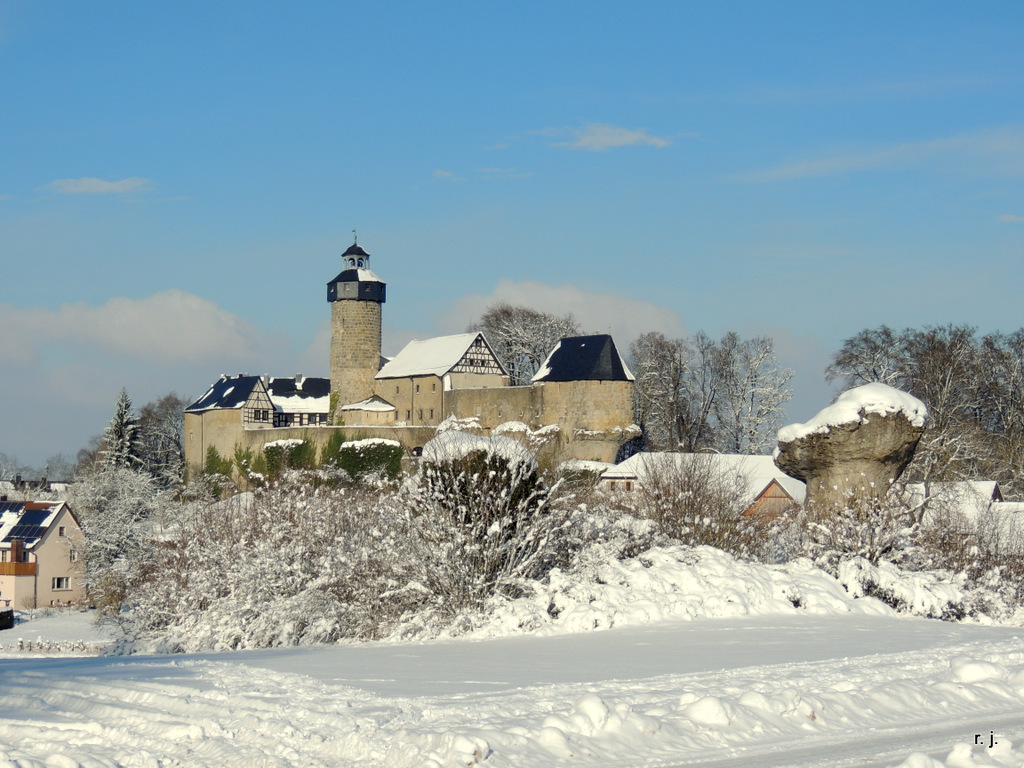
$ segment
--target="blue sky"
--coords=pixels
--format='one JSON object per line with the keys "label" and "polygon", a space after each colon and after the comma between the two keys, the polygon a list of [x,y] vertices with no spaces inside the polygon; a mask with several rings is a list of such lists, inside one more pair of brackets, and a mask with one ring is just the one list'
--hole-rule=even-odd
{"label": "blue sky", "polygon": [[122,385],[139,405],[169,391],[198,396],[221,372],[327,373],[326,282],[336,274],[354,228],[388,287],[384,352],[395,353],[407,339],[457,331],[496,298],[576,313],[587,331],[612,331],[621,348],[642,331],[771,334],[785,363],[796,370],[792,420],[803,421],[828,401],[821,370],[840,341],[866,327],[969,323],[983,331],[1019,329],[1024,225],[1024,8],[1017,3],[584,3],[69,3],[0,1],[0,258],[4,275],[0,312],[0,451],[39,466],[51,453],[73,453],[104,427]]}

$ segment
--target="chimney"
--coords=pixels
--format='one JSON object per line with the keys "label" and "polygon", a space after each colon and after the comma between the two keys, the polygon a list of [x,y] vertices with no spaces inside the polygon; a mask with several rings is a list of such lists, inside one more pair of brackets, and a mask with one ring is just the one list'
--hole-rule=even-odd
{"label": "chimney", "polygon": [[18,563],[23,561],[24,555],[24,544],[22,539],[12,539],[10,543],[10,558],[12,563]]}
{"label": "chimney", "polygon": [[303,375],[300,373],[296,373],[294,378],[295,384],[296,389],[301,389],[303,379]]}

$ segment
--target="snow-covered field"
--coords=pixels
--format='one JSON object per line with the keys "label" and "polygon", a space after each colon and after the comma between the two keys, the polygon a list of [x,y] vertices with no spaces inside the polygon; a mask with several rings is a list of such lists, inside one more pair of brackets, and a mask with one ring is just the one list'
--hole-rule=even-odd
{"label": "snow-covered field", "polygon": [[[0,766],[427,766],[544,766],[895,767],[1024,766],[1024,630],[899,617],[871,599],[851,600],[819,572],[746,569],[723,574],[721,560],[712,556],[684,573],[668,556],[632,572],[626,563],[618,577],[605,568],[597,586],[563,585],[544,598],[563,607],[545,630],[511,634],[514,617],[532,617],[533,604],[511,605],[471,638],[166,656],[95,657],[69,651],[59,656],[38,653],[38,639],[100,641],[84,613],[37,619],[0,633]],[[17,638],[33,642],[33,652],[17,649]]]}

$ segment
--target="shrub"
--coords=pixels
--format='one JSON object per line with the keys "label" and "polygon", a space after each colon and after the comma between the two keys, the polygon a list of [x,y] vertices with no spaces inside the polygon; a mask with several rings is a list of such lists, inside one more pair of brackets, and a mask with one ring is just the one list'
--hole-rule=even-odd
{"label": "shrub", "polygon": [[325,467],[334,467],[343,471],[356,482],[370,475],[380,476],[390,480],[397,478],[400,473],[403,450],[399,441],[376,438],[372,438],[346,442],[340,432],[333,432],[321,452],[321,465]]}
{"label": "shrub", "polygon": [[636,510],[639,515],[653,521],[662,534],[690,546],[709,545],[737,555],[749,555],[755,535],[755,523],[743,514],[746,507],[746,479],[741,472],[723,468],[711,454],[652,454],[645,465],[643,478],[636,493]]}
{"label": "shrub", "polygon": [[210,445],[207,450],[204,466],[204,473],[208,475],[221,475],[229,479],[232,474],[232,461],[228,458],[222,458],[215,446]]}
{"label": "shrub", "polygon": [[292,469],[297,470],[311,469],[315,467],[316,451],[312,443],[308,441],[295,438],[287,438],[266,443],[263,449],[263,453],[267,474],[274,478],[280,477],[282,473]]}

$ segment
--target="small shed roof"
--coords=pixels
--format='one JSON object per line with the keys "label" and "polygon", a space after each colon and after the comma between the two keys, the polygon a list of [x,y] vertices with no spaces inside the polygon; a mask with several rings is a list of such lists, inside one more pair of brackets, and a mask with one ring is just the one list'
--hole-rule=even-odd
{"label": "small shed roof", "polygon": [[563,338],[557,343],[533,378],[533,382],[557,382],[591,380],[604,381],[632,381],[634,377],[622,359],[610,335],[594,335]]}

